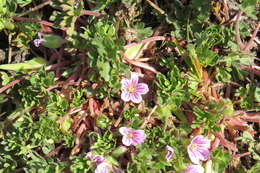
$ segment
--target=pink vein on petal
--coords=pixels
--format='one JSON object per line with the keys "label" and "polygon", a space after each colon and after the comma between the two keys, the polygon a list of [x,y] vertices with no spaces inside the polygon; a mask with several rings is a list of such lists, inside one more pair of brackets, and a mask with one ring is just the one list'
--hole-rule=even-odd
{"label": "pink vein on petal", "polygon": [[131,93],[130,95],[127,91],[122,91],[121,95],[121,99],[125,101],[126,102],[130,101],[131,97]]}
{"label": "pink vein on petal", "polygon": [[146,94],[149,90],[148,85],[144,83],[139,83],[138,85],[137,83],[137,88],[136,88],[138,93],[142,94]]}
{"label": "pink vein on petal", "polygon": [[131,78],[130,82],[132,82],[129,84],[136,86],[137,85],[139,80],[138,73],[132,72],[131,74]]}
{"label": "pink vein on petal", "polygon": [[132,93],[134,94],[130,94],[130,99],[135,103],[140,103],[142,100],[142,98],[140,94],[138,93]]}
{"label": "pink vein on petal", "polygon": [[126,90],[130,84],[130,81],[128,79],[124,78],[121,80],[121,88],[122,90]]}

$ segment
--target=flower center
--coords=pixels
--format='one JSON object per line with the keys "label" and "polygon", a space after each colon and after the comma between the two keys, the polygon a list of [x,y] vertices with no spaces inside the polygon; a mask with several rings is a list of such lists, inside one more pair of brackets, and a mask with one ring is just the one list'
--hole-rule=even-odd
{"label": "flower center", "polygon": [[134,93],[136,90],[136,86],[132,85],[131,84],[128,88],[128,92],[130,93]]}
{"label": "flower center", "polygon": [[196,145],[198,144],[192,144],[191,146],[191,150],[196,150],[198,146]]}
{"label": "flower center", "polygon": [[127,136],[129,138],[133,138],[134,137],[132,133],[128,133]]}

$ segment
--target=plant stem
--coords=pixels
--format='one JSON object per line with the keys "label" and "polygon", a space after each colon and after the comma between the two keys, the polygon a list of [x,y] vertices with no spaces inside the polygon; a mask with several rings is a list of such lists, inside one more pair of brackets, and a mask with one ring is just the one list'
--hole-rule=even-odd
{"label": "plant stem", "polygon": [[[54,27],[54,24],[46,21],[33,19],[29,18],[21,17],[13,16],[13,19],[17,21],[26,21],[33,22],[48,26],[53,27]],[[65,31],[68,29],[66,27],[60,27],[62,28],[57,28],[62,30]]]}
{"label": "plant stem", "polygon": [[51,1],[49,0],[46,1],[40,4],[33,8],[32,8],[25,12],[17,16],[20,16],[18,17],[24,16],[30,13],[38,10],[50,4]]}

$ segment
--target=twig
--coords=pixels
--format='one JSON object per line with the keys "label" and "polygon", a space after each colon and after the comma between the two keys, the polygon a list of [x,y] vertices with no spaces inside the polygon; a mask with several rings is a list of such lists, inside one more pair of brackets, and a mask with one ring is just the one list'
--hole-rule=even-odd
{"label": "twig", "polygon": [[148,70],[155,73],[158,73],[158,71],[154,68],[146,63],[141,62],[128,59],[124,54],[125,53],[121,52],[121,56],[123,57],[125,61],[135,66]]}
{"label": "twig", "polygon": [[251,152],[247,152],[240,154],[236,154],[232,156],[233,158],[237,159],[251,154]]}
{"label": "twig", "polygon": [[44,69],[47,71],[51,71],[57,69],[59,67],[61,67],[71,64],[71,61],[63,61],[63,62],[51,65],[48,66]]}
{"label": "twig", "polygon": [[151,1],[150,0],[146,0],[149,4],[150,5],[155,9],[161,13],[161,14],[165,14],[165,11],[163,10]]}
{"label": "twig", "polygon": [[225,21],[228,21],[230,18],[229,14],[229,10],[227,0],[223,0],[224,8],[225,17]]}
{"label": "twig", "polygon": [[1,88],[0,89],[0,93],[1,93],[8,89],[12,87],[26,78],[30,76],[31,76],[31,74],[29,75],[23,76],[9,83]]}
{"label": "twig", "polygon": [[260,22],[259,20],[257,26],[252,35],[250,39],[246,44],[246,45],[242,43],[240,35],[239,26],[239,22],[242,12],[243,11],[239,11],[238,14],[236,21],[235,27],[236,35],[236,39],[238,46],[239,44],[240,49],[244,51],[248,51],[252,48],[254,39],[255,39],[260,27]]}
{"label": "twig", "polygon": [[156,105],[155,105],[152,110],[147,117],[143,123],[140,128],[143,129],[144,129],[147,123],[147,121],[148,123],[151,118],[151,115],[154,113],[158,106]]}
{"label": "twig", "polygon": [[[26,21],[38,23],[44,25],[56,28],[57,27],[54,27],[54,24],[46,21],[33,19],[22,17],[20,17],[14,16],[13,19],[19,21]],[[62,28],[58,28],[56,29],[60,29],[64,31],[65,31],[68,29],[65,27],[60,27]]]}
{"label": "twig", "polygon": [[252,68],[253,68],[260,71],[260,66],[252,66]]}
{"label": "twig", "polygon": [[250,50],[252,48],[254,39],[255,39],[260,27],[260,22],[259,20],[256,28],[253,33],[253,34],[250,39],[246,45],[243,50],[246,51]]}
{"label": "twig", "polygon": [[[254,40],[256,43],[256,44],[260,45],[260,40],[258,38],[254,38]],[[252,35],[251,36],[252,38]]]}
{"label": "twig", "polygon": [[123,119],[123,114],[124,110],[128,107],[128,103],[125,103],[124,101],[124,105],[122,110],[118,118],[114,124],[114,127],[118,127],[118,126]]}
{"label": "twig", "polygon": [[254,68],[249,67],[249,66],[244,65],[240,65],[240,67],[241,69],[246,71],[250,73],[252,73],[260,77],[260,71]]}
{"label": "twig", "polygon": [[235,22],[236,22],[238,15],[237,13],[235,16],[227,21],[226,20],[223,24],[223,26],[227,26]]}
{"label": "twig", "polygon": [[80,17],[78,17],[77,20],[83,25],[87,26],[89,24],[87,22]]}
{"label": "twig", "polygon": [[242,43],[240,35],[239,23],[242,12],[243,11],[239,11],[237,17],[235,25],[236,39],[236,41],[242,51],[244,49],[245,45]]}
{"label": "twig", "polygon": [[56,155],[60,152],[60,150],[64,148],[64,144],[61,144],[61,145],[57,147],[50,152],[44,157],[46,158],[50,158]]}
{"label": "twig", "polygon": [[19,16],[20,17],[26,15],[30,13],[38,10],[50,4],[51,1],[49,0],[46,1],[40,4],[33,8],[32,8],[25,12],[17,16]]}
{"label": "twig", "polygon": [[251,122],[255,122],[260,123],[260,112],[244,112],[242,116],[241,115],[241,119]]}
{"label": "twig", "polygon": [[12,60],[12,47],[11,43],[12,39],[12,34],[9,34],[8,37],[8,64],[10,64]]}
{"label": "twig", "polygon": [[82,10],[80,16],[85,15],[90,15],[98,17],[103,15],[102,14],[97,12],[95,12],[88,10]]}
{"label": "twig", "polygon": [[[28,77],[29,77],[36,72],[33,72],[33,73],[26,75],[14,80],[14,81],[11,82],[1,88],[0,89],[0,93],[4,92],[6,90],[11,87],[12,87]],[[48,71],[54,70],[59,67],[65,66],[66,65],[71,64],[71,61],[64,61],[64,62],[57,64],[51,65],[46,67],[45,70]]]}
{"label": "twig", "polygon": [[62,87],[66,89],[69,85],[69,84],[74,82],[74,81],[78,79],[82,69],[81,66],[82,65],[79,65],[75,67],[74,72],[65,82],[65,85]]}

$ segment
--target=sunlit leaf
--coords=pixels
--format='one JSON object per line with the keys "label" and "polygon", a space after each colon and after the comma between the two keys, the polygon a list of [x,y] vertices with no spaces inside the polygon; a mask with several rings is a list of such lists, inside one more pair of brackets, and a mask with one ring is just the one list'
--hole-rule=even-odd
{"label": "sunlit leaf", "polygon": [[0,69],[5,70],[20,71],[27,70],[31,70],[38,69],[46,65],[46,63],[47,63],[45,59],[38,57],[40,58],[35,58],[31,60],[24,63],[12,64],[4,64],[0,65]]}

